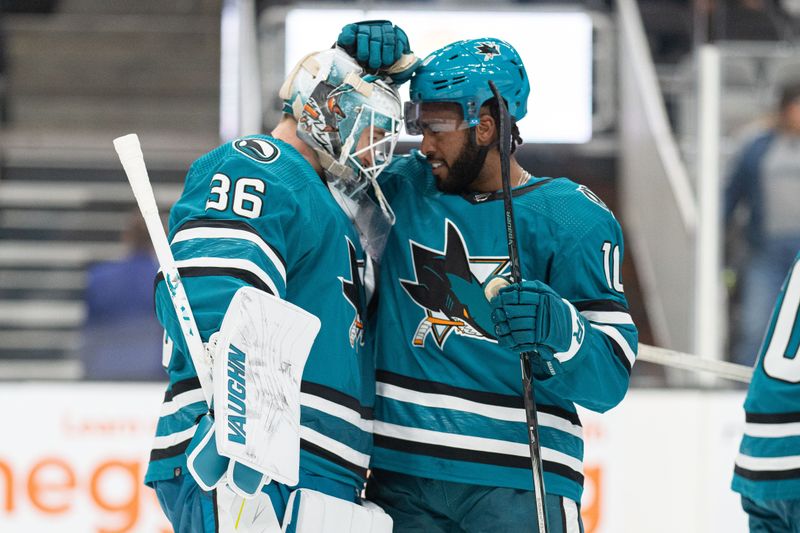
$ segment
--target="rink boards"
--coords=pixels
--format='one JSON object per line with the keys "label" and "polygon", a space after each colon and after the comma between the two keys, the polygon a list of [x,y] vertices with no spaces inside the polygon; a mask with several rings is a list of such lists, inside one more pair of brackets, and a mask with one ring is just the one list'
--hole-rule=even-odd
{"label": "rink boards", "polygon": [[[0,442],[0,531],[7,533],[56,530],[60,533],[115,532],[162,533],[170,530],[151,491],[141,483],[164,388],[157,384],[69,384],[33,383],[0,385],[0,405],[4,405],[4,425]],[[586,445],[586,485],[582,504],[586,533],[667,532],[737,533],[746,531],[746,519],[736,495],[729,490],[733,463],[744,422],[742,407],[744,391],[700,392],[696,391],[632,390],[620,406],[604,415],[582,412]]]}

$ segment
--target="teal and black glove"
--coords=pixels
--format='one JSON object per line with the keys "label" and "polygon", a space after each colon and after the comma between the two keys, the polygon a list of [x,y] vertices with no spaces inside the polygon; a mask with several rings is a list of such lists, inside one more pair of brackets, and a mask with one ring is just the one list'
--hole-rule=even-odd
{"label": "teal and black glove", "polygon": [[541,374],[542,368],[548,375],[554,375],[561,366],[553,354],[575,352],[583,340],[585,328],[582,322],[563,299],[546,284],[539,281],[525,281],[503,287],[490,302],[492,309],[491,318],[494,325],[496,338],[499,344],[516,352],[535,352],[532,362],[536,374]]}
{"label": "teal and black glove", "polygon": [[342,48],[364,68],[389,77],[391,82],[400,85],[409,79],[420,62],[410,50],[408,38],[404,31],[387,20],[374,20],[348,24],[341,29],[336,45]]}

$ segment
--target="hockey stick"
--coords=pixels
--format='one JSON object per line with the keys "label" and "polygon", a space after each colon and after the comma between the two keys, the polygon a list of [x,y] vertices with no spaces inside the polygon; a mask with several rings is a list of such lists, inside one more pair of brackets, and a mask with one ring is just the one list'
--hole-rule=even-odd
{"label": "hockey stick", "polygon": [[743,365],[722,361],[710,360],[697,355],[675,351],[645,344],[639,344],[638,348],[637,359],[643,361],[670,367],[691,371],[707,372],[722,378],[747,383],[752,380],[753,368]]}
{"label": "hockey stick", "polygon": [[[511,129],[509,113],[504,100],[493,81],[489,81],[489,86],[497,101],[499,112],[499,145],[506,233],[512,281],[517,284],[522,281],[515,227],[510,176]],[[545,493],[536,404],[531,375],[530,352],[521,352],[520,358],[524,400],[532,469],[533,483],[539,533],[548,533],[548,528],[545,501]]]}
{"label": "hockey stick", "polygon": [[126,174],[143,217],[166,283],[194,367],[207,403],[210,408],[213,392],[210,366],[205,357],[205,350],[180,276],[165,233],[161,221],[137,134],[130,134],[114,139],[113,143]]}

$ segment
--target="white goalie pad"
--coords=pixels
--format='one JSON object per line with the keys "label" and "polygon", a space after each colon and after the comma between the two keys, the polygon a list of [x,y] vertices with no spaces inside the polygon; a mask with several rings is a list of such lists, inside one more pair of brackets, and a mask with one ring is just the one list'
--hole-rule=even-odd
{"label": "white goalie pad", "polygon": [[256,470],[277,481],[291,486],[298,484],[300,443],[299,431],[300,417],[300,385],[304,366],[321,324],[317,317],[290,303],[251,287],[239,288],[232,299],[221,326],[214,355],[214,398],[216,441],[219,453]]}
{"label": "white goalie pad", "polygon": [[380,507],[370,502],[360,505],[350,502],[309,489],[298,489],[291,494],[287,503],[287,507],[283,522],[282,531],[286,533],[291,525],[296,533],[391,533],[393,529],[393,520]]}

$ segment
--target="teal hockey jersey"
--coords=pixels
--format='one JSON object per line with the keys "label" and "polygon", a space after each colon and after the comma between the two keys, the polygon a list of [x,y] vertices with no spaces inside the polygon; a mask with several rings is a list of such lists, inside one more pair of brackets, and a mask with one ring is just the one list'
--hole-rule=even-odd
{"label": "teal hockey jersey", "polygon": [[732,489],[754,500],[800,499],[800,252],[795,260],[778,297],[760,352],[745,401],[745,430],[735,464]]}
{"label": "teal hockey jersey", "polygon": [[[289,301],[320,318],[322,326],[306,363],[301,386],[301,469],[362,489],[372,449],[372,409],[374,398],[374,363],[364,348],[363,323],[364,290],[360,274],[365,259],[356,231],[311,166],[287,143],[265,136],[252,136],[225,144],[196,160],[187,174],[182,195],[171,211],[169,238],[203,341],[218,330],[234,292],[247,284]],[[175,345],[167,367],[169,379],[145,482],[167,479],[185,472],[185,450],[195,430],[197,417],[207,411],[198,380],[187,351],[162,275],[156,280],[156,312]]]}
{"label": "teal hockey jersey", "polygon": [[[502,193],[459,195],[440,193],[424,157],[416,151],[409,156],[396,158],[380,179],[397,218],[381,262],[376,340],[377,376],[373,466],[411,475],[465,483],[532,490],[531,467],[523,402],[519,355],[497,345],[482,285],[492,276],[510,273]],[[562,366],[563,372],[546,380],[534,380],[546,491],[580,501],[584,476],[582,427],[574,404],[600,412],[615,406],[625,395],[637,348],[637,330],[628,312],[620,274],[624,243],[619,225],[607,207],[589,190],[567,179],[534,178],[513,192],[523,278],[542,280],[573,305],[586,333],[580,349]]]}

